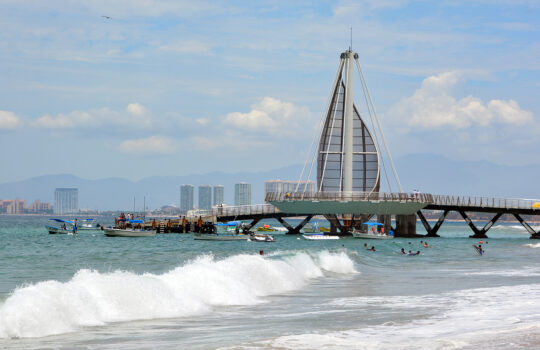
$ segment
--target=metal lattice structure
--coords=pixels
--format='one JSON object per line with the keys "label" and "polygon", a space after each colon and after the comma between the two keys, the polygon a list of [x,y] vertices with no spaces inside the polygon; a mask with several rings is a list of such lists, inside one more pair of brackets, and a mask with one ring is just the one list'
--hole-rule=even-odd
{"label": "metal lattice structure", "polygon": [[[347,127],[346,118],[346,99],[351,97],[346,92],[347,86],[344,81],[343,74],[346,69],[345,61],[347,57],[342,54],[335,85],[319,141],[317,163],[317,176],[318,190],[322,192],[330,191],[334,192],[341,191],[346,191],[344,170],[345,164],[345,132]],[[352,191],[369,192],[378,192],[380,187],[380,177],[379,154],[378,148],[370,132],[353,103],[352,130]]]}

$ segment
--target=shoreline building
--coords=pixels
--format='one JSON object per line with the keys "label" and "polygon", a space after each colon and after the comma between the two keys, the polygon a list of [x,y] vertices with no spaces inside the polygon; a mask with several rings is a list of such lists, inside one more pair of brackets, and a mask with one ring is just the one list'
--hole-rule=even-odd
{"label": "shoreline building", "polygon": [[13,199],[15,200],[0,200],[0,213],[11,214],[23,214],[25,211],[25,200],[17,199]]}
{"label": "shoreline building", "polygon": [[193,185],[187,184],[185,184],[180,186],[180,208],[181,212],[185,214],[188,211],[193,209],[194,193],[194,189]]}
{"label": "shoreline building", "polygon": [[199,185],[198,190],[198,205],[199,209],[204,210],[211,210],[212,204],[212,186],[208,185]]}
{"label": "shoreline building", "polygon": [[252,196],[251,185],[252,184],[244,183],[239,183],[235,184],[235,204],[236,206],[243,205],[251,205]]}
{"label": "shoreline building", "polygon": [[55,195],[54,214],[69,214],[78,212],[78,188],[55,188]]}
{"label": "shoreline building", "polygon": [[33,213],[44,213],[51,212],[52,210],[52,206],[50,203],[42,202],[41,203],[40,199],[36,199],[27,209],[28,212]]}
{"label": "shoreline building", "polygon": [[215,185],[213,188],[213,205],[215,206],[224,204],[224,186],[222,185]]}

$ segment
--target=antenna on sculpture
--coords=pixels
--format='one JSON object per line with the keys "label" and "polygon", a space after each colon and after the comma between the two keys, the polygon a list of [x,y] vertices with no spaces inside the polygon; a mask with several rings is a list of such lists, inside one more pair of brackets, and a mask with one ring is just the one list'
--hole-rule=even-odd
{"label": "antenna on sculpture", "polygon": [[349,50],[352,51],[352,27],[350,27],[350,46]]}

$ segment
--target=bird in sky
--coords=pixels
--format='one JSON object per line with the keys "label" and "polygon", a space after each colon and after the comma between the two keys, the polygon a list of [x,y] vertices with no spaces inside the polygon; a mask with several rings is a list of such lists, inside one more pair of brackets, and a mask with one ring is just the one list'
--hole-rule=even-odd
{"label": "bird in sky", "polygon": [[101,16],[107,19],[112,19],[110,18],[112,17],[103,15]]}

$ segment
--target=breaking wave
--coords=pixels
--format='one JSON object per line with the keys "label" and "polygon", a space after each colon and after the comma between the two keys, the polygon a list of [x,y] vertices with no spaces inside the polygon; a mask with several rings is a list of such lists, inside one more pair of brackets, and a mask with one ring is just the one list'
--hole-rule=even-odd
{"label": "breaking wave", "polygon": [[265,257],[257,255],[236,255],[221,260],[205,255],[163,274],[137,274],[125,271],[106,273],[86,269],[80,270],[67,282],[51,280],[16,288],[0,307],[0,338],[38,337],[69,332],[87,326],[99,326],[112,322],[192,316],[207,313],[220,306],[251,305],[264,302],[263,297],[297,290],[307,285],[313,279],[324,276],[325,271],[343,274],[356,273],[353,262],[346,253],[322,251],[314,254],[299,252],[288,255]]}

